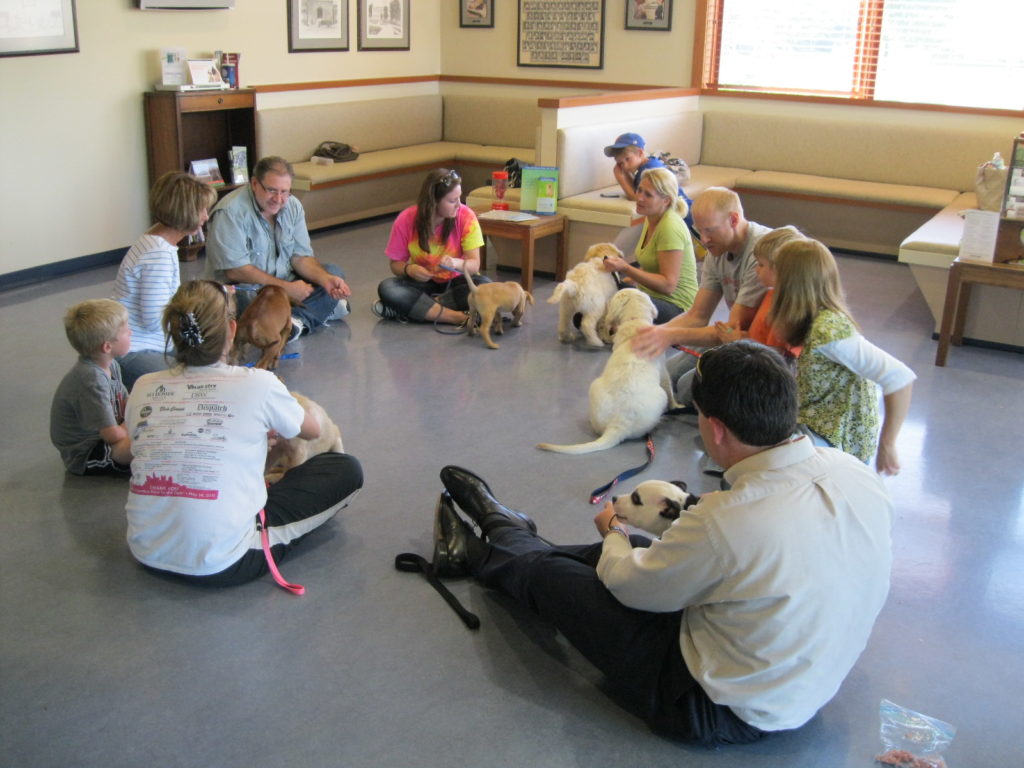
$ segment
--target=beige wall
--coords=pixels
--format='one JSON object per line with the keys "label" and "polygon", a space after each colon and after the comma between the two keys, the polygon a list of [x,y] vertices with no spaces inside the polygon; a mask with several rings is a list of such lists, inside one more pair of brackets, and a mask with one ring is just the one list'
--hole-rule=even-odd
{"label": "beige wall", "polygon": [[284,0],[239,0],[231,11],[142,11],[132,8],[132,0],[77,0],[80,53],[0,59],[0,144],[4,151],[4,183],[0,185],[0,274],[127,246],[149,225],[146,198],[148,186],[141,94],[159,79],[157,52],[160,47],[183,46],[189,56],[210,55],[216,49],[241,52],[240,71],[243,85],[433,74],[440,72],[440,0],[412,1],[412,49],[408,52],[357,52],[355,28],[357,0],[348,0],[350,15],[350,52],[289,54]]}
{"label": "beige wall", "polygon": [[[0,274],[128,246],[148,225],[146,194],[148,186],[141,96],[158,78],[157,50],[162,47],[184,46],[189,56],[209,55],[215,49],[240,51],[242,85],[445,74],[553,81],[552,89],[502,85],[502,95],[565,95],[583,90],[557,85],[558,81],[687,86],[690,80],[695,0],[676,0],[671,32],[624,31],[624,0],[606,2],[604,70],[516,67],[516,0],[496,0],[495,29],[459,28],[457,0],[412,0],[412,43],[410,52],[356,51],[356,0],[349,0],[350,46],[349,52],[288,54],[284,0],[239,0],[232,11],[138,11],[130,0],[77,0],[80,54],[0,58],[0,145],[4,150],[4,183],[0,185]],[[699,99],[700,108],[780,111],[845,119],[865,119],[865,113],[895,125],[925,121],[956,128],[966,124],[991,123],[1013,136],[1020,127],[1015,119],[742,99]],[[495,86],[464,83],[428,83],[260,94],[258,107],[434,92],[492,92]]]}
{"label": "beige wall", "polygon": [[[241,85],[445,74],[678,85],[688,80],[694,0],[677,1],[672,33],[624,32],[620,1],[608,3],[603,71],[548,68],[518,68],[515,63],[515,0],[497,0],[495,29],[460,29],[457,0],[412,0],[412,43],[410,52],[356,51],[356,0],[349,0],[350,48],[349,52],[288,54],[284,0],[239,0],[231,11],[138,11],[130,0],[78,0],[79,54],[15,57],[0,60],[0,144],[4,149],[5,184],[0,185],[0,221],[4,234],[0,248],[0,274],[128,246],[149,223],[145,197],[148,185],[141,96],[158,78],[157,52],[160,47],[183,46],[189,56],[210,55],[215,49],[241,51]],[[370,89],[336,89],[260,95],[259,107],[366,97],[369,90],[393,96],[438,90],[436,83]]]}

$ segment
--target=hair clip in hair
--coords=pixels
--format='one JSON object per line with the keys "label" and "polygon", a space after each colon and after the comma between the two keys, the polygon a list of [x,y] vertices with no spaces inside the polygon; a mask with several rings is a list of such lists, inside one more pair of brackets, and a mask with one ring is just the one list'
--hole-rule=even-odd
{"label": "hair clip in hair", "polygon": [[194,313],[190,311],[180,318],[180,330],[183,341],[191,348],[198,348],[204,343],[204,337]]}

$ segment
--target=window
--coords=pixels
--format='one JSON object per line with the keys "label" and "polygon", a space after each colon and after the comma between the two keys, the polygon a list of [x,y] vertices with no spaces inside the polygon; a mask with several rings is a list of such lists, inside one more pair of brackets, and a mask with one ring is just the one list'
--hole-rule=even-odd
{"label": "window", "polygon": [[718,91],[762,92],[1013,110],[1024,110],[1024,48],[1011,34],[1024,28],[1024,3],[1001,0],[703,0],[707,4],[702,87]]}

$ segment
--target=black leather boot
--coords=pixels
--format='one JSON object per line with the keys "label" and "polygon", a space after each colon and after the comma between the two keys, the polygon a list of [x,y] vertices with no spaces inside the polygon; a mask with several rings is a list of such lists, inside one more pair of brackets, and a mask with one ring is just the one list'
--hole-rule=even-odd
{"label": "black leather boot", "polygon": [[505,507],[496,500],[486,482],[481,478],[468,470],[454,466],[446,466],[441,471],[440,476],[444,486],[460,509],[477,524],[485,535],[495,527],[506,526],[514,526],[523,528],[535,534],[537,530],[535,522],[525,514]]}
{"label": "black leather boot", "polygon": [[470,575],[468,549],[470,539],[478,539],[470,525],[460,517],[452,505],[452,499],[446,490],[440,494],[435,513],[433,532],[434,545],[433,562],[433,570],[439,577],[454,578]]}

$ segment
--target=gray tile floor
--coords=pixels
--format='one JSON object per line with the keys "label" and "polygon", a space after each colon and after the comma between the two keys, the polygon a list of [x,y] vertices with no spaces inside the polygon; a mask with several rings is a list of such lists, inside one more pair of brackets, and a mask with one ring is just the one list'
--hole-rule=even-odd
{"label": "gray tile floor", "polygon": [[[411,549],[427,554],[440,466],[456,462],[481,472],[503,500],[534,515],[545,535],[557,541],[593,541],[588,491],[644,458],[637,441],[588,457],[553,456],[533,448],[536,441],[574,442],[587,435],[585,391],[607,355],[557,343],[550,281],[540,278],[527,326],[505,334],[499,351],[487,351],[479,339],[440,335],[427,327],[378,321],[368,310],[385,271],[382,253],[389,222],[376,220],[315,237],[319,255],[346,268],[355,293],[351,320],[298,343],[301,358],[283,362],[280,372],[290,387],[321,401],[341,426],[347,449],[363,461],[367,486],[354,503],[286,563],[285,575],[309,589],[298,599],[264,581],[225,591],[200,590],[147,575],[130,557],[124,539],[124,480],[68,477],[46,435],[50,394],[74,357],[62,336],[61,313],[77,300],[109,295],[115,270],[106,268],[0,294],[0,398],[5,426],[0,465],[0,764],[14,766],[445,766],[453,764],[508,766],[868,766],[879,748],[877,704],[883,696],[955,724],[960,730],[948,757],[950,766],[1020,766],[1024,752],[1024,506],[1021,477],[1024,356],[976,348],[953,349],[948,367],[935,369],[930,315],[906,268],[890,262],[843,257],[841,266],[851,304],[868,337],[909,363],[920,376],[900,445],[905,472],[887,481],[897,505],[892,592],[864,655],[834,700],[804,728],[752,746],[709,752],[656,738],[597,691],[594,671],[545,626],[474,585],[457,581],[452,588],[483,621],[480,631],[468,632],[420,578],[393,570],[393,555]],[[694,419],[676,416],[658,429],[656,464],[641,477],[684,478],[702,491],[714,487],[698,470]]]}

